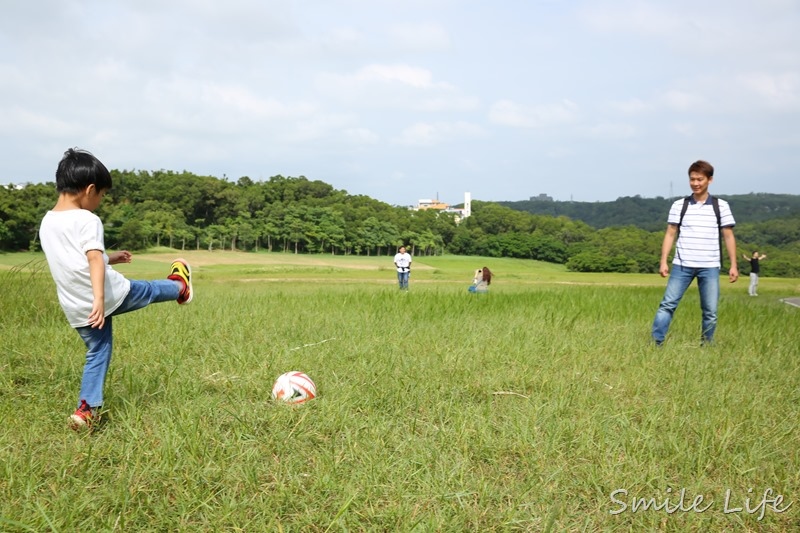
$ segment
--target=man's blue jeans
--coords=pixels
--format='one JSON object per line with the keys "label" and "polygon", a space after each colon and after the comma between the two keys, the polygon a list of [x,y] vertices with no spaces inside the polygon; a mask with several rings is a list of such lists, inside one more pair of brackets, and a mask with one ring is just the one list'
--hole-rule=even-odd
{"label": "man's blue jeans", "polygon": [[399,272],[397,273],[399,285],[400,289],[408,289],[408,283],[409,279],[410,271],[405,271],[407,272]]}
{"label": "man's blue jeans", "polygon": [[103,391],[105,379],[111,359],[113,339],[112,330],[113,316],[143,308],[152,303],[171,301],[176,301],[183,286],[181,282],[165,279],[161,280],[148,281],[130,280],[130,290],[123,302],[111,315],[107,316],[103,328],[99,329],[88,326],[75,328],[87,346],[86,361],[84,367],[78,406],[80,406],[80,400],[85,400],[90,407],[97,407],[103,405]]}
{"label": "man's blue jeans", "polygon": [[720,291],[720,268],[695,268],[672,265],[664,296],[660,304],[653,323],[652,336],[657,344],[663,343],[669,329],[673,315],[680,301],[693,279],[697,278],[702,315],[702,342],[709,343],[713,341],[717,320],[717,310]]}

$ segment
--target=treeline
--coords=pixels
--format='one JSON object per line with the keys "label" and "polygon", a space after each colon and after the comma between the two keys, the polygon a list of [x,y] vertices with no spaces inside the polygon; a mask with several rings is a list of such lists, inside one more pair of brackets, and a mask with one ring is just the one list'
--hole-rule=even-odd
{"label": "treeline", "polygon": [[[666,215],[671,205],[678,198],[643,198],[639,196],[622,197],[610,202],[580,202],[529,200],[523,201],[503,201],[498,204],[517,210],[539,215],[564,216],[576,220],[580,220],[595,228],[601,228],[632,225],[650,231],[662,231],[666,222]],[[800,216],[800,195],[752,193],[745,195],[719,195],[731,204],[738,224],[790,218]]]}
{"label": "treeline", "polygon": [[[96,212],[105,224],[106,243],[109,248],[143,249],[155,246],[164,246],[181,249],[225,249],[247,251],[289,251],[297,253],[361,254],[366,255],[393,253],[398,242],[408,242],[418,254],[441,253],[456,227],[453,217],[429,212],[412,212],[363,196],[350,195],[323,182],[291,177],[275,176],[264,182],[256,182],[245,176],[234,183],[213,177],[167,171],[150,172],[112,170],[113,187]],[[45,212],[52,207],[57,197],[54,183],[26,185],[22,188],[0,187],[0,250],[37,249],[38,225]]]}
{"label": "treeline", "polygon": [[[451,254],[525,258],[564,264],[572,271],[657,273],[664,222],[654,231],[632,225],[595,228],[584,221],[562,215],[533,214],[495,203],[473,201],[472,216],[459,222],[454,214],[435,211],[415,211],[391,205],[362,195],[351,195],[324,182],[298,177],[274,176],[266,181],[254,181],[245,176],[235,182],[186,172],[158,171],[111,171],[114,185],[97,212],[105,224],[107,246],[111,249],[142,249],[159,246],[181,249],[265,251],[367,255],[393,255],[400,244],[405,244],[413,255]],[[0,251],[37,250],[39,221],[56,200],[55,183],[0,187]],[[737,225],[740,250],[758,249],[770,257],[763,264],[762,275],[800,277],[800,215],[788,218]],[[668,203],[653,218],[664,221]]]}

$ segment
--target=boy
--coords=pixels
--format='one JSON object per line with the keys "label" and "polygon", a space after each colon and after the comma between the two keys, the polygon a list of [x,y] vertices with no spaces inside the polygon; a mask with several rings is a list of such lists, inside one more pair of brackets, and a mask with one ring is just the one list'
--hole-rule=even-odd
{"label": "boy", "polygon": [[[669,278],[666,289],[652,325],[652,337],[657,345],[661,345],[666,337],[674,311],[693,279],[697,277],[702,315],[702,327],[701,338],[703,344],[712,343],[716,327],[719,292],[720,252],[719,234],[721,230],[730,261],[729,278],[731,284],[738,279],[736,246],[733,230],[735,222],[728,203],[718,198],[719,224],[711,196],[707,190],[713,179],[714,168],[706,161],[697,161],[689,167],[689,183],[693,193],[681,221],[684,199],[676,200],[671,207],[668,218],[668,224],[662,246],[660,262],[660,275]],[[678,233],[676,252],[671,273],[668,264],[668,256],[675,240]]]}
{"label": "boy", "polygon": [[89,152],[69,148],[64,154],[56,172],[56,184],[59,195],[56,206],[45,214],[40,226],[40,242],[56,285],[59,301],[69,323],[78,333],[86,344],[87,350],[77,410],[69,418],[72,429],[90,428],[98,422],[103,400],[103,389],[112,351],[112,316],[143,308],[151,303],[176,300],[180,304],[189,304],[193,297],[190,266],[183,260],[179,259],[172,263],[171,273],[166,280],[146,281],[129,280],[108,265],[131,262],[131,253],[124,251],[105,254],[103,226],[99,218],[93,214],[112,185],[111,175],[104,165]]}

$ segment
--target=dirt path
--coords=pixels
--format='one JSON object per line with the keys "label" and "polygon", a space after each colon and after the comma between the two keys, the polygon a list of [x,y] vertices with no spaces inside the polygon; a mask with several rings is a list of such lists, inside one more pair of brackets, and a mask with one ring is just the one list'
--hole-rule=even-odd
{"label": "dirt path", "polygon": [[795,307],[800,307],[800,298],[785,298],[781,300],[785,303],[786,303]]}

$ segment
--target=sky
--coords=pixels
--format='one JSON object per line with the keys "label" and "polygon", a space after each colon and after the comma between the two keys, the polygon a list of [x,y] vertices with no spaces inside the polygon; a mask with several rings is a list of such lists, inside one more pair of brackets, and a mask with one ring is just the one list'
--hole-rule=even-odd
{"label": "sky", "polygon": [[689,194],[687,171],[693,161],[704,158],[715,166],[712,194],[800,193],[800,0],[584,0],[224,0],[42,0],[22,2],[6,0],[0,22],[0,184],[51,182],[60,157],[69,146],[90,150],[111,169],[185,171],[234,181],[245,175],[256,181],[279,175],[321,180],[352,195],[362,194],[395,205],[412,205],[424,198],[458,205],[469,191],[475,201],[519,201],[544,193],[560,201],[610,201],[622,196],[667,197]]}

